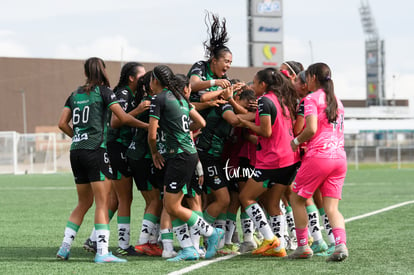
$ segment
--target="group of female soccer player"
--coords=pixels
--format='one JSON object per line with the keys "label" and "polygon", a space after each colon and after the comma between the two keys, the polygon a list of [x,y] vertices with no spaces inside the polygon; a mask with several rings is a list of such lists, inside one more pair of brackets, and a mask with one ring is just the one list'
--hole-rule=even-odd
{"label": "group of female soccer player", "polygon": [[[68,97],[59,121],[59,128],[72,139],[70,158],[78,195],[78,204],[69,217],[57,258],[65,260],[69,259],[71,246],[86,213],[95,201],[95,225],[84,245],[85,249],[96,253],[95,263],[126,262],[122,256],[150,255],[163,257],[170,261],[209,259],[218,254],[235,254],[249,251],[253,254],[294,259],[310,258],[315,254],[327,257],[328,261],[342,261],[348,256],[344,220],[338,208],[347,168],[343,132],[344,110],[341,101],[335,97],[330,68],[324,63],[311,64],[305,71],[299,62],[287,61],[279,68],[267,68],[257,72],[250,86],[236,79],[230,80],[226,74],[232,64],[232,54],[226,44],[228,40],[225,21],[213,15],[209,34],[210,38],[205,44],[208,60],[195,63],[186,75],[176,74],[166,65],[159,65],[147,73],[141,63],[129,62],[122,67],[118,85],[111,91],[103,60],[96,58],[86,60],[84,69],[87,80]],[[131,206],[133,181],[145,200],[145,206],[140,235],[135,246],[130,245]],[[108,249],[109,237],[109,222],[117,209],[118,247],[115,257]],[[236,216],[241,205],[240,218],[244,241],[237,247],[232,241],[236,232]],[[318,208],[328,234],[329,248],[322,237],[318,214]],[[173,231],[181,248],[178,253],[173,250]],[[262,237],[262,242],[255,241],[255,229]],[[288,256],[287,249],[295,250]]]}

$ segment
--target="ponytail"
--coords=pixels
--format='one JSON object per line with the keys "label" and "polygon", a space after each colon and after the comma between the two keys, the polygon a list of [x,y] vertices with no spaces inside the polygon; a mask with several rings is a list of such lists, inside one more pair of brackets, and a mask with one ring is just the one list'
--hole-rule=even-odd
{"label": "ponytail", "polygon": [[137,104],[137,105],[141,102],[145,95],[149,95],[151,90],[150,85],[152,71],[148,71],[142,76],[138,79],[137,84],[137,92],[135,97],[135,101]]}
{"label": "ponytail", "polygon": [[311,65],[310,65],[306,71],[306,74],[310,76],[315,76],[319,83],[321,89],[325,92],[326,98],[326,106],[325,113],[329,122],[332,123],[336,122],[338,114],[337,115],[338,105],[337,100],[334,91],[334,84],[331,78],[331,71],[327,64],[321,63],[316,63]]}
{"label": "ponytail", "polygon": [[127,86],[129,82],[129,76],[136,76],[138,72],[138,68],[144,66],[140,63],[136,62],[129,62],[125,64],[124,64],[121,70],[118,84],[114,87],[113,91],[116,92],[118,88],[121,88]]}
{"label": "ponytail", "polygon": [[104,62],[102,59],[95,57],[91,57],[85,61],[84,68],[85,74],[87,78],[85,85],[83,87],[84,91],[86,91],[89,95],[89,93],[95,85],[96,86],[103,85],[109,87],[110,87],[109,79],[106,72],[106,67]]}
{"label": "ponytail", "polygon": [[[256,74],[259,82],[264,82],[267,86],[267,92],[273,92],[276,96],[278,100],[282,110],[282,114],[286,117],[290,117],[293,123],[295,116],[295,108],[297,101],[297,94],[291,82],[283,76],[281,72],[273,68],[267,68],[260,71]],[[289,112],[289,116],[286,115],[285,106]]]}
{"label": "ponytail", "polygon": [[[214,58],[218,59],[222,56],[227,52],[231,53],[230,49],[225,45],[229,40],[226,28],[226,20],[224,17],[221,22],[218,16],[207,12],[205,19],[205,21],[207,28],[207,32],[210,38],[203,43],[205,50],[205,54],[209,62]],[[211,15],[211,20],[210,18]]]}
{"label": "ponytail", "polygon": [[153,77],[157,79],[160,83],[163,86],[169,89],[180,103],[182,105],[181,99],[184,99],[190,106],[190,104],[189,100],[185,97],[183,93],[180,89],[179,83],[171,69],[168,66],[164,65],[157,65],[152,72]]}

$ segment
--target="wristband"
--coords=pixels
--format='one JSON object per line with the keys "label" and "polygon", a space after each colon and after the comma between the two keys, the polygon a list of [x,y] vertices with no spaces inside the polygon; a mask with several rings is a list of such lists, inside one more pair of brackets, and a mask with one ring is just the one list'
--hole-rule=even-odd
{"label": "wristband", "polygon": [[211,80],[210,81],[210,87],[216,86],[215,85],[215,80],[213,79]]}
{"label": "wristband", "polygon": [[297,136],[293,141],[295,145],[298,145],[296,146],[300,145],[300,141],[299,143]]}
{"label": "wristband", "polygon": [[196,170],[195,172],[197,176],[203,176],[203,169],[202,165],[200,161],[199,160],[196,166]]}

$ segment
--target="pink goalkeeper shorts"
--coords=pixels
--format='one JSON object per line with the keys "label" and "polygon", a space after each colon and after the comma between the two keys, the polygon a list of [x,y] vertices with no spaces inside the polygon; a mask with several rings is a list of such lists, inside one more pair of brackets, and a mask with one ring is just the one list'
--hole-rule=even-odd
{"label": "pink goalkeeper shorts", "polygon": [[347,170],[347,163],[346,159],[339,159],[307,158],[305,157],[302,162],[294,182],[292,185],[292,190],[300,196],[306,198],[311,198],[316,189],[319,188],[323,197],[331,197],[341,199],[342,195],[342,190]]}

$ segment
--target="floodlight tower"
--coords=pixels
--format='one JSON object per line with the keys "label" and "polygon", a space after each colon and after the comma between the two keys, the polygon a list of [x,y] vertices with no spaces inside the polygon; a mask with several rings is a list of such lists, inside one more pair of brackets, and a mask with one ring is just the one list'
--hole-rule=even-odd
{"label": "floodlight tower", "polygon": [[361,0],[361,6],[359,9],[363,30],[366,37],[365,44],[366,83],[367,105],[385,105],[385,80],[384,76],[385,66],[385,59],[384,40],[380,39],[373,15],[372,15],[368,0]]}

